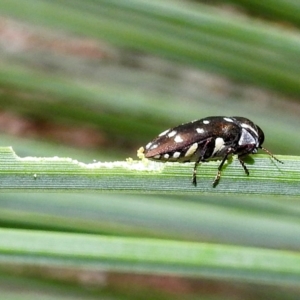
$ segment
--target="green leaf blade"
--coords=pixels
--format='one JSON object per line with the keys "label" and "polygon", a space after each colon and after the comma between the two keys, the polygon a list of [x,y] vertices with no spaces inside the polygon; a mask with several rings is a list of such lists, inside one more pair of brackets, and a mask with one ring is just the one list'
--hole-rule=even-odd
{"label": "green leaf blade", "polygon": [[196,277],[204,276],[218,278],[235,278],[243,281],[268,282],[275,282],[294,284],[300,280],[300,254],[295,252],[220,245],[214,244],[168,241],[152,239],[141,239],[72,234],[6,229],[0,229],[0,258],[8,263],[31,264],[36,265],[42,264],[79,267],[87,267],[95,269],[100,269],[148,273],[157,273]]}
{"label": "green leaf blade", "polygon": [[279,195],[300,196],[300,175],[298,171],[300,167],[300,157],[290,156],[279,156],[285,163],[280,165],[265,155],[255,155],[255,165],[251,159],[250,177],[246,175],[237,160],[230,160],[223,170],[220,182],[216,187],[211,186],[220,162],[204,163],[198,167],[198,184],[195,188],[191,183],[193,164],[171,163],[164,163],[145,161],[139,161],[99,162],[88,164],[81,163],[70,158],[39,158],[35,157],[19,158],[11,148],[0,148],[0,160],[2,164],[0,188],[6,190],[13,190],[11,189],[38,191],[44,189],[59,191],[63,190],[76,191],[90,190],[97,191],[121,191],[145,193],[155,193],[160,192],[193,194],[198,193],[226,193],[272,195]]}

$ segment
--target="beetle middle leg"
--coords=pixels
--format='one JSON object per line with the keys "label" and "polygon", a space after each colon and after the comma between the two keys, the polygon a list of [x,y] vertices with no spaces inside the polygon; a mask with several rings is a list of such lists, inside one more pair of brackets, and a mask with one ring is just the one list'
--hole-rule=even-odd
{"label": "beetle middle leg", "polygon": [[218,171],[216,176],[213,182],[213,187],[216,187],[217,183],[218,184],[221,177],[221,174],[222,168],[225,162],[228,158],[228,156],[232,154],[233,150],[234,149],[229,148],[225,155],[224,156],[218,168]]}
{"label": "beetle middle leg", "polygon": [[219,165],[217,174],[213,182],[213,187],[217,187],[216,186],[218,183],[220,179],[221,175],[221,171],[224,164],[228,157],[229,153],[226,153],[226,154],[223,158],[220,165]]}

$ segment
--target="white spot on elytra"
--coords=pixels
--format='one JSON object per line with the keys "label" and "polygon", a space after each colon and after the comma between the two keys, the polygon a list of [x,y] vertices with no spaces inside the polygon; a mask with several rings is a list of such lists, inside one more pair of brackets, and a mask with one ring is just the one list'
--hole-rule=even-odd
{"label": "white spot on elytra", "polygon": [[149,148],[152,150],[158,147],[158,144],[154,144]]}
{"label": "white spot on elytra", "polygon": [[174,158],[179,158],[181,154],[180,152],[174,152],[173,157]]}
{"label": "white spot on elytra", "polygon": [[224,116],[224,120],[228,122],[234,122],[231,118],[225,117]]}
{"label": "white spot on elytra", "polygon": [[159,134],[159,136],[163,136],[168,133],[170,129],[168,129]]}
{"label": "white spot on elytra", "polygon": [[149,149],[152,144],[150,141],[145,147],[147,150]]}
{"label": "white spot on elytra", "polygon": [[180,135],[176,135],[174,139],[175,142],[178,143],[183,142],[183,140]]}
{"label": "white spot on elytra", "polygon": [[216,137],[214,150],[212,156],[216,153],[220,151],[224,148],[224,142],[223,138],[218,137],[217,139]]}
{"label": "white spot on elytra", "polygon": [[204,129],[202,128],[196,128],[197,133],[201,134],[202,133],[204,132]]}
{"label": "white spot on elytra", "polygon": [[211,122],[208,120],[203,120],[204,125],[205,124],[209,124]]}
{"label": "white spot on elytra", "polygon": [[168,134],[168,138],[169,136],[170,138],[176,135],[177,131],[174,130],[172,131]]}
{"label": "white spot on elytra", "polygon": [[190,147],[185,154],[185,158],[186,157],[190,156],[194,154],[198,147],[198,145],[199,144],[195,143],[191,146]]}
{"label": "white spot on elytra", "polygon": [[167,159],[169,158],[169,154],[164,154],[164,158]]}
{"label": "white spot on elytra", "polygon": [[160,157],[160,155],[156,155],[152,158],[155,159],[159,159]]}

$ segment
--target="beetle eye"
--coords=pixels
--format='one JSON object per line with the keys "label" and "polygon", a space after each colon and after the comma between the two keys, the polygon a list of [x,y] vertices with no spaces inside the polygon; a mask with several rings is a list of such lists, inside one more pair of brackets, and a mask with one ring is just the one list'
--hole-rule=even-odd
{"label": "beetle eye", "polygon": [[264,134],[260,127],[258,126],[257,125],[258,133],[258,138],[259,146],[261,146],[263,144],[264,140]]}

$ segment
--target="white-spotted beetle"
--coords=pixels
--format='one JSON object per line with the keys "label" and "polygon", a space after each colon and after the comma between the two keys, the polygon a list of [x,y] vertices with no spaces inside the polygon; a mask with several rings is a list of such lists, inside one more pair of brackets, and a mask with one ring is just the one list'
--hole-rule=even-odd
{"label": "white-spotted beetle", "polygon": [[259,148],[263,150],[278,162],[284,163],[278,159],[269,151],[262,147],[264,140],[264,134],[261,128],[248,119],[243,117],[235,117],[213,116],[180,125],[162,132],[159,136],[145,146],[144,153],[145,157],[150,159],[163,161],[178,162],[195,162],[193,172],[192,183],[197,186],[196,171],[199,163],[214,160],[221,160],[216,177],[213,182],[213,186],[216,186],[220,180],[222,167],[227,159],[233,155],[237,155],[238,159],[247,175],[250,174],[242,158],[249,154],[255,154]]}

